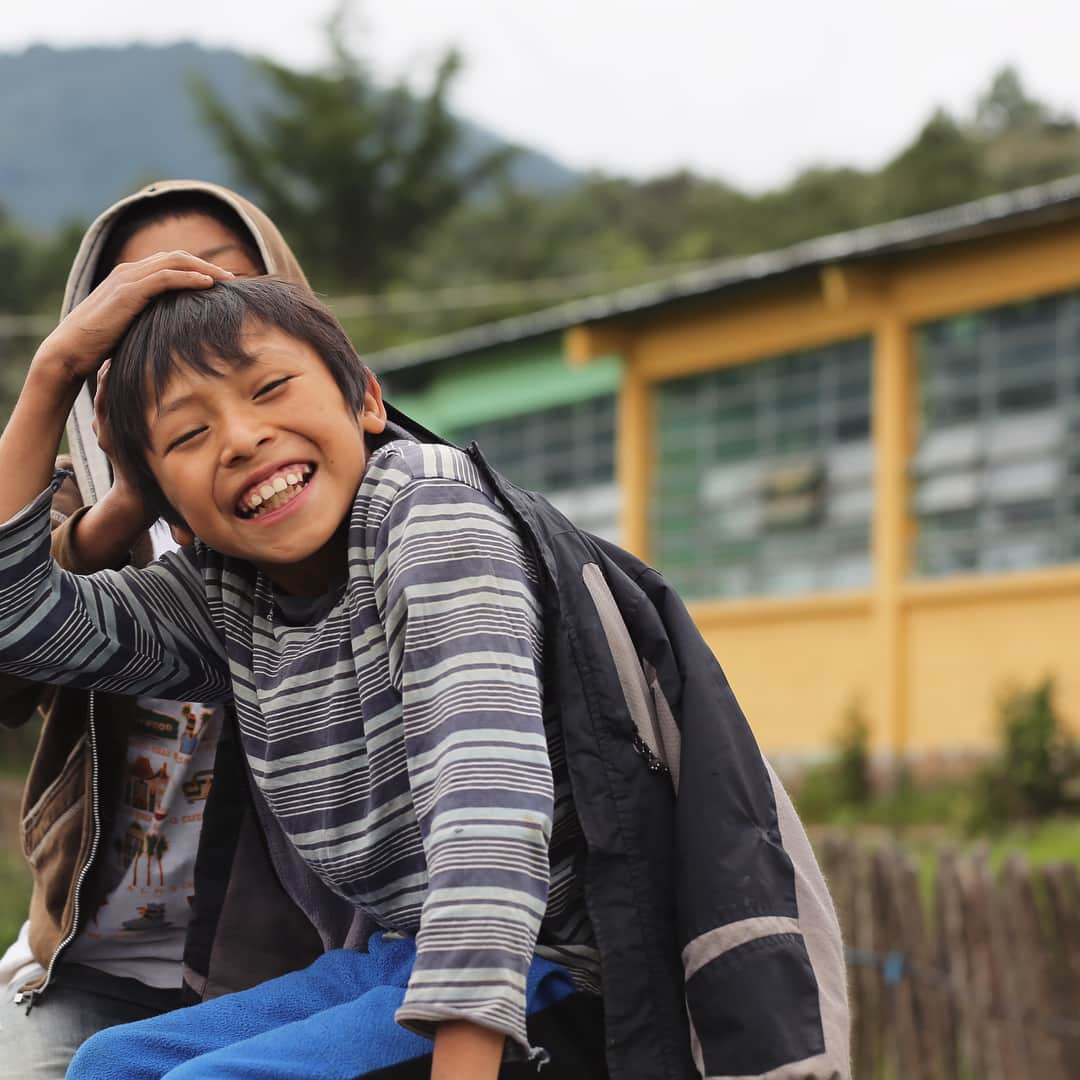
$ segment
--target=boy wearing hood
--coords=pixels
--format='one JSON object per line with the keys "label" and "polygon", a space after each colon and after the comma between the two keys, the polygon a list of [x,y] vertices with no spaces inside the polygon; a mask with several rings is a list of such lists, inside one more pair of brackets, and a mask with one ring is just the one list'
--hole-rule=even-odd
{"label": "boy wearing hood", "polygon": [[[0,676],[0,723],[11,728],[27,722],[39,707],[45,720],[24,792],[20,836],[34,878],[29,918],[0,963],[0,1080],[62,1077],[75,1050],[88,1036],[107,1026],[152,1016],[182,1004],[182,957],[188,940],[188,987],[205,996],[240,989],[304,965],[320,953],[322,942],[278,885],[258,830],[237,807],[236,791],[246,789],[220,707],[43,687]],[[197,181],[166,181],[153,184],[107,208],[88,229],[70,272],[61,314],[66,316],[121,262],[133,262],[161,250],[186,249],[242,277],[270,273],[307,288],[300,266],[273,223],[253,204],[225,188]],[[59,564],[78,573],[149,560],[176,546],[164,522],[152,523],[128,552],[129,528],[112,529],[113,522],[130,521],[132,497],[94,434],[95,396],[89,383],[78,396],[67,427],[73,475],[53,499],[53,554]],[[234,896],[252,936],[228,934],[235,948],[225,957],[214,945],[221,906],[193,916],[195,856],[205,816],[220,823],[219,843],[202,854],[200,892]],[[231,780],[219,793],[213,786],[215,759]],[[263,913],[274,922],[274,937],[267,935]]]}

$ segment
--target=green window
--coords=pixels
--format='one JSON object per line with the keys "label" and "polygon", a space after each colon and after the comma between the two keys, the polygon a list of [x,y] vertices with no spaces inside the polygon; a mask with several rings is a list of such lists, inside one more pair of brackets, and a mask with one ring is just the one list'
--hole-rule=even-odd
{"label": "green window", "polygon": [[912,499],[918,531],[914,563],[918,573],[928,576],[1028,568],[1080,559],[1080,293],[1069,293],[924,324],[918,331],[919,387],[918,443],[912,467]]}
{"label": "green window", "polygon": [[418,421],[462,446],[476,440],[488,461],[515,484],[544,494],[578,526],[613,540],[618,540],[619,498],[614,476],[616,397],[622,380],[623,360],[615,355],[600,357],[582,367],[567,364],[560,334],[487,351],[474,356],[450,358],[419,372],[409,369],[390,373],[383,386],[393,402]]}
{"label": "green window", "polygon": [[610,393],[583,401],[541,410],[502,420],[490,420],[453,431],[454,441],[463,446],[475,441],[491,464],[520,487],[527,487],[549,498],[576,525],[616,542],[619,538],[619,493],[615,479],[616,398]]}
{"label": "green window", "polygon": [[657,393],[657,458],[651,504],[651,550],[656,563],[686,597],[699,598],[798,593],[864,586],[870,581],[870,521],[872,510],[872,451],[870,425],[870,343],[867,337],[663,383]]}
{"label": "green window", "polygon": [[463,426],[450,432],[450,437],[461,446],[475,440],[490,463],[517,485],[540,492],[580,527],[612,540],[618,541],[619,498],[615,480],[615,397],[609,393],[596,397],[510,417]]}

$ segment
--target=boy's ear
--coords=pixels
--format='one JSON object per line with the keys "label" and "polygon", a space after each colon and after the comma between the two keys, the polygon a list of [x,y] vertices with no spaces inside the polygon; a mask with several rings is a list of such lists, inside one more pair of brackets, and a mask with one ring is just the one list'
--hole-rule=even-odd
{"label": "boy's ear", "polygon": [[170,524],[170,530],[175,542],[181,546],[187,546],[193,543],[195,538],[194,534],[186,525]]}
{"label": "boy's ear", "polygon": [[375,434],[383,433],[386,425],[387,417],[380,386],[374,375],[369,375],[367,389],[358,415],[358,419],[362,430],[368,433]]}

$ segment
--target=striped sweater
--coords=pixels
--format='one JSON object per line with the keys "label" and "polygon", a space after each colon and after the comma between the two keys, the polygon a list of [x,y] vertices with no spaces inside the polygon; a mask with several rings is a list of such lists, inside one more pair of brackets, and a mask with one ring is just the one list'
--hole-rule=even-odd
{"label": "striped sweater", "polygon": [[517,533],[466,456],[451,448],[395,440],[370,458],[349,519],[348,576],[315,615],[294,626],[270,582],[249,564],[222,557],[200,545],[147,567],[75,578],[49,560],[48,492],[0,530],[0,667],[18,675],[125,693],[232,700],[254,780],[298,853],[331,888],[367,912],[381,927],[417,935],[417,961],[398,1021],[428,1034],[439,1019],[462,1018],[500,1030],[525,1048],[524,981],[534,951],[565,965],[583,989],[597,990],[597,954],[574,866],[583,841],[572,805],[559,726],[542,710],[541,625],[535,573]]}

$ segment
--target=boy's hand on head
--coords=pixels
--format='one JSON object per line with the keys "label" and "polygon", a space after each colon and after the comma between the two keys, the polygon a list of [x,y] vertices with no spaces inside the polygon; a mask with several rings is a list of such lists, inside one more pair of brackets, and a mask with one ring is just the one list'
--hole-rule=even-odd
{"label": "boy's hand on head", "polygon": [[[36,351],[18,400],[0,436],[0,473],[6,480],[0,487],[0,521],[8,521],[48,485],[68,414],[85,379],[96,371],[127,329],[133,317],[156,295],[174,289],[202,289],[234,277],[230,272],[182,251],[155,255],[135,263],[118,265],[106,279],[56,327]],[[121,518],[131,520],[126,511]]]}
{"label": "boy's hand on head", "polygon": [[141,505],[142,498],[138,491],[137,486],[119,466],[114,453],[114,447],[107,409],[105,393],[111,360],[106,360],[99,369],[94,398],[94,418],[92,424],[92,429],[101,450],[107,457],[112,468],[113,480],[113,490],[138,501]]}
{"label": "boy's hand on head", "polygon": [[112,467],[113,484],[99,504],[90,510],[78,527],[78,543],[84,563],[90,570],[121,564],[141,533],[151,524],[152,518],[138,487],[118,465],[115,457],[105,398],[110,360],[106,360],[99,370],[94,400],[94,418],[92,426],[100,448],[107,456]]}
{"label": "boy's hand on head", "polygon": [[107,406],[104,392],[106,387],[111,359],[106,359],[99,369],[97,379],[94,398],[94,418],[92,424],[92,429],[99,446],[102,451],[108,458],[114,472],[117,476],[117,465],[114,458],[111,431],[108,420]]}
{"label": "boy's hand on head", "polygon": [[232,273],[186,252],[177,251],[156,254],[138,262],[118,265],[85,299],[70,312],[42,344],[35,355],[34,366],[47,369],[65,381],[81,381],[94,373],[123,335],[133,318],[157,295],[171,290],[208,288],[217,282],[233,279]]}

